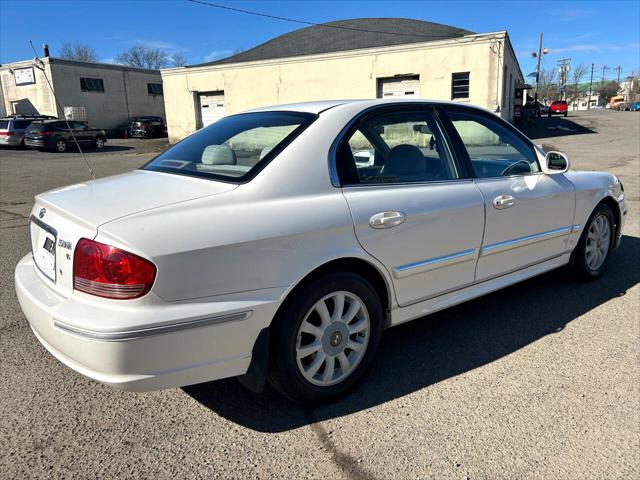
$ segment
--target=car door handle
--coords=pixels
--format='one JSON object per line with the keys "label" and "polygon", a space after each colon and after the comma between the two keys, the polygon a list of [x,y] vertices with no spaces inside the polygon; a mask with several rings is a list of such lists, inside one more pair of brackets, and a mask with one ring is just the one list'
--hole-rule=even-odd
{"label": "car door handle", "polygon": [[406,217],[404,213],[396,211],[390,211],[388,212],[384,212],[378,213],[374,215],[370,218],[369,223],[372,228],[380,229],[384,229],[393,227],[401,224],[405,221]]}
{"label": "car door handle", "polygon": [[502,195],[495,198],[494,197],[493,204],[494,208],[499,209],[506,209],[512,207],[515,203],[515,198],[509,195]]}

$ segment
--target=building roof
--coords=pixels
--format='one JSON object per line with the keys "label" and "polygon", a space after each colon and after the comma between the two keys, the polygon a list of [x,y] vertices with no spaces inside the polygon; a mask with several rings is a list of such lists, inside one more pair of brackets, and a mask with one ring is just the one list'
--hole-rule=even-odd
{"label": "building roof", "polygon": [[335,21],[299,29],[277,37],[251,49],[223,59],[191,66],[195,67],[255,61],[344,51],[452,39],[474,34],[474,32],[451,26],[419,20],[402,18],[361,18]]}

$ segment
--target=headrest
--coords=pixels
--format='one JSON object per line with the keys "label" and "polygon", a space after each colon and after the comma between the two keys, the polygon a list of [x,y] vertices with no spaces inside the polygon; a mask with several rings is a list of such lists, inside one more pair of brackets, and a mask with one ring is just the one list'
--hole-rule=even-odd
{"label": "headrest", "polygon": [[225,145],[209,145],[203,151],[201,159],[202,164],[209,165],[237,165],[236,153],[229,147]]}
{"label": "headrest", "polygon": [[409,175],[425,173],[426,169],[426,164],[424,156],[418,147],[406,144],[401,144],[391,149],[389,153],[383,168],[384,175]]}
{"label": "headrest", "polygon": [[270,145],[272,146],[267,146],[262,149],[259,158],[259,160],[262,160],[274,147],[274,145]]}

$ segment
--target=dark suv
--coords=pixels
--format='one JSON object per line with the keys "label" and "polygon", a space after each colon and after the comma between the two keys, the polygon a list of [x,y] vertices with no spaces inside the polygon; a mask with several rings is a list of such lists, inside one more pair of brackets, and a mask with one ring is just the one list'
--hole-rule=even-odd
{"label": "dark suv", "polygon": [[93,147],[99,150],[103,148],[106,142],[106,135],[104,130],[90,128],[84,122],[59,120],[48,120],[46,121],[35,121],[30,124],[25,133],[25,145],[31,147],[43,150],[53,150],[59,152],[64,152],[70,147],[75,145],[73,136],[79,144],[84,147],[88,146]]}

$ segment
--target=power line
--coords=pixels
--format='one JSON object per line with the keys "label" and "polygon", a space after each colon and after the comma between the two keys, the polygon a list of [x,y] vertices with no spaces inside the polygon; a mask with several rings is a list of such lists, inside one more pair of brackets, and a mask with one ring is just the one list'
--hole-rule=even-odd
{"label": "power line", "polygon": [[185,0],[188,2],[225,10],[257,16],[294,23],[325,28],[371,33],[411,37],[421,37],[431,39],[439,39],[437,38],[447,39],[451,38],[451,35],[440,35],[414,34],[394,32],[374,30],[357,28],[338,25],[332,25],[312,22],[273,15],[237,8],[219,4],[211,3],[200,0]]}

